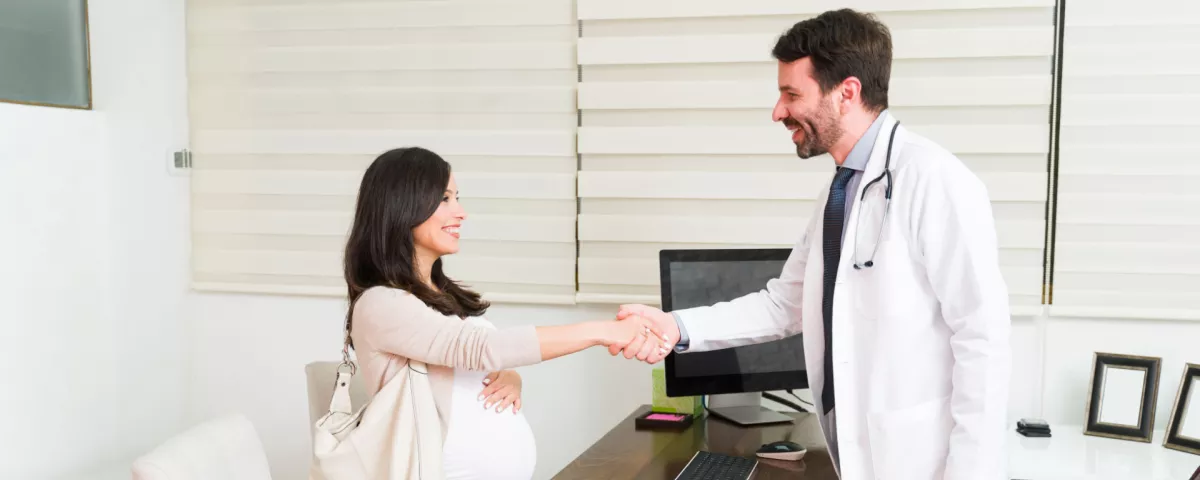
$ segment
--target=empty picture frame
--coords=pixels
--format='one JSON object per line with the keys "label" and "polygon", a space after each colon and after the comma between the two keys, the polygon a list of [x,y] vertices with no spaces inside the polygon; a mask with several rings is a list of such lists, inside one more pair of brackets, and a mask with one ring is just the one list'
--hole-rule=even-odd
{"label": "empty picture frame", "polygon": [[1089,435],[1150,443],[1152,436],[1161,358],[1096,352],[1094,358],[1086,411],[1085,435]]}
{"label": "empty picture frame", "polygon": [[1200,455],[1200,364],[1189,364],[1185,367],[1164,438],[1163,447]]}

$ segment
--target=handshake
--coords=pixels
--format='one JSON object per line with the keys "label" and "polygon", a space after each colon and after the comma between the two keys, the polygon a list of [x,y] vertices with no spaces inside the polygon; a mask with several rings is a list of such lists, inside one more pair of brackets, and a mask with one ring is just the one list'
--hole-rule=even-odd
{"label": "handshake", "polygon": [[636,358],[649,364],[656,364],[668,355],[680,339],[680,332],[674,316],[659,309],[643,305],[622,305],[619,309],[615,322],[607,322],[603,344],[607,346],[611,355],[623,354],[627,359]]}

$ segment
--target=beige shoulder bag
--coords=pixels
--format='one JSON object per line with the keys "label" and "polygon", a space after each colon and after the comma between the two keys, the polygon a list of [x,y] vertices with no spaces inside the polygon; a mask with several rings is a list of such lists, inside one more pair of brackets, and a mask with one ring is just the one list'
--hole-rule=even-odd
{"label": "beige shoulder bag", "polygon": [[350,382],[357,369],[349,355],[349,335],[347,331],[343,354],[343,363],[338,367],[335,389],[327,413],[314,424],[313,444],[316,470],[327,480],[442,480],[442,432],[426,365],[422,362],[411,360],[384,385],[379,392],[357,411],[351,411]]}

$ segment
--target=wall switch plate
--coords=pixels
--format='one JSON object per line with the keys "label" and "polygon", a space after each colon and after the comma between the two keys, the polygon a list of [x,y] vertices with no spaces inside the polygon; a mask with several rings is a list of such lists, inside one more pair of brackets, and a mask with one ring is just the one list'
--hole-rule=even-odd
{"label": "wall switch plate", "polygon": [[167,159],[167,169],[169,174],[175,176],[189,176],[192,166],[192,153],[186,149],[170,152]]}

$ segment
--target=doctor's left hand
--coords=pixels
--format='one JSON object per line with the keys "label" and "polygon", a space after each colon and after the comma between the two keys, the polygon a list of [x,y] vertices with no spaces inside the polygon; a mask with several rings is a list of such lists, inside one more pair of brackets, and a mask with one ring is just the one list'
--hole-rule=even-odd
{"label": "doctor's left hand", "polygon": [[483,408],[488,409],[495,406],[498,413],[502,412],[511,405],[513,414],[518,413],[521,407],[521,393],[522,381],[520,375],[512,370],[504,370],[491,373],[482,381],[485,386],[478,398],[484,402]]}

